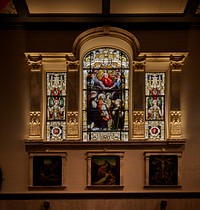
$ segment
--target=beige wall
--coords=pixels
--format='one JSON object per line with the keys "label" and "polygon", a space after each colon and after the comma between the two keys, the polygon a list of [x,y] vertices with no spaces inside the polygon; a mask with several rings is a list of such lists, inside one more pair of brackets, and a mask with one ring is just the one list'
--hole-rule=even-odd
{"label": "beige wall", "polygon": [[[62,30],[54,31],[37,30],[33,31],[13,30],[0,31],[0,69],[1,73],[0,80],[1,100],[0,117],[0,165],[2,169],[4,179],[1,193],[13,193],[28,192],[28,156],[25,150],[24,139],[28,137],[29,105],[30,105],[29,92],[29,73],[25,57],[23,52],[70,52],[73,43],[75,39],[82,31],[66,31]],[[200,114],[199,110],[200,104],[200,86],[199,82],[200,58],[200,30],[191,29],[189,30],[161,30],[131,31],[140,42],[142,52],[155,52],[164,51],[184,52],[188,51],[189,55],[183,69],[183,73],[181,93],[181,103],[183,114],[183,136],[187,138],[183,154],[182,175],[182,190],[170,189],[166,191],[172,192],[176,191],[181,192],[200,192],[200,155],[199,151],[200,143],[199,137],[200,125]],[[140,192],[151,191],[143,189],[144,165],[143,150],[131,150],[127,149],[126,152],[124,168],[125,172],[124,177],[124,191],[131,192]],[[84,157],[87,147],[83,150],[71,150],[67,151],[68,155],[67,164],[67,192],[85,192],[85,183],[86,165]],[[120,205],[126,209],[131,209],[132,205],[136,206],[145,205],[139,209],[157,209],[158,200],[146,200],[143,204],[140,200],[128,201],[122,201],[118,207],[114,200],[93,201],[80,201],[76,203],[75,201],[60,201],[62,209],[69,205],[74,209],[73,206],[80,205],[83,209],[101,209],[107,205],[109,206],[116,205],[118,210]],[[180,199],[177,205],[183,209],[195,209],[196,204],[200,205],[198,200],[184,200],[183,203]],[[29,202],[23,201],[21,209],[29,209],[29,205],[39,206],[40,202]],[[1,200],[0,209],[7,210],[12,203],[8,204]],[[176,209],[176,202],[172,200],[170,209]],[[59,201],[52,201],[52,205],[57,205]],[[95,207],[93,208],[88,208],[87,205]],[[163,191],[159,189],[155,191]],[[150,207],[147,203],[151,203]]]}

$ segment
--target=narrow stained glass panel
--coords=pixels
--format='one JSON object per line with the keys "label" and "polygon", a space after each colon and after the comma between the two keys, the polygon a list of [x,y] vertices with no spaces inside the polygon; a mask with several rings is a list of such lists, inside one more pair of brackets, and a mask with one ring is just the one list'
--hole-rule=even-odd
{"label": "narrow stained glass panel", "polygon": [[124,52],[114,49],[106,48],[102,48],[91,51],[87,53],[83,60],[83,133],[83,141],[96,140],[121,140],[128,141],[128,114],[127,114],[129,107],[128,103],[129,93],[129,61],[127,56]]}
{"label": "narrow stained glass panel", "polygon": [[150,140],[164,140],[164,121],[146,121],[145,124],[145,138],[149,139]]}
{"label": "narrow stained glass panel", "polygon": [[165,73],[158,73],[152,72],[154,73],[146,73],[145,76],[145,95],[148,96],[148,95],[154,97],[158,97],[156,96],[163,95],[164,97],[165,93]]}
{"label": "narrow stained glass panel", "polygon": [[166,90],[165,83],[165,73],[161,72],[162,73],[154,72],[149,72],[145,74],[145,114],[146,118],[145,127],[145,138],[149,139],[150,140],[164,140],[165,132],[165,122],[164,124],[165,116],[165,88]]}
{"label": "narrow stained glass panel", "polygon": [[65,97],[47,97],[47,120],[65,120]]}
{"label": "narrow stained glass panel", "polygon": [[155,98],[150,96],[149,98],[147,95],[146,100],[146,120],[164,120],[164,97],[155,97]]}
{"label": "narrow stained glass panel", "polygon": [[46,75],[47,82],[45,83],[47,84],[46,88],[47,92],[46,109],[47,113],[46,117],[47,125],[46,129],[47,133],[47,139],[48,141],[55,140],[61,140],[65,139],[66,135],[66,73],[64,72],[47,72]]}
{"label": "narrow stained glass panel", "polygon": [[50,96],[65,96],[66,94],[66,73],[62,72],[56,73],[58,72],[47,72],[47,95]]}
{"label": "narrow stained glass panel", "polygon": [[55,140],[57,141],[62,140],[66,138],[66,122],[64,121],[54,121],[52,122],[47,122],[47,141]]}

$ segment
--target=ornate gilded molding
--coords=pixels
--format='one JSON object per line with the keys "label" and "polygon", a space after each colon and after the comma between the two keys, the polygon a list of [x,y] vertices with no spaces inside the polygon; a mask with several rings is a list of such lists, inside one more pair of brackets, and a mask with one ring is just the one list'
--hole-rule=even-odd
{"label": "ornate gilded molding", "polygon": [[185,55],[177,56],[170,55],[170,62],[171,70],[174,71],[181,71],[182,69],[183,64],[184,66],[184,62],[186,57]]}
{"label": "ornate gilded molding", "polygon": [[33,56],[29,55],[27,56],[28,62],[28,63],[31,67],[31,71],[40,71],[41,70],[42,62],[42,55],[37,56]]}
{"label": "ornate gilded molding", "polygon": [[133,137],[144,137],[144,131],[145,133],[144,128],[144,111],[133,111]]}
{"label": "ornate gilded molding", "polygon": [[181,137],[182,132],[181,123],[181,111],[171,111],[170,114],[170,136],[172,137],[176,136],[177,137]]}
{"label": "ornate gilded molding", "polygon": [[145,55],[141,57],[139,57],[135,60],[133,62],[134,71],[137,72],[143,71],[141,72],[145,71],[146,59],[146,55]]}
{"label": "ornate gilded molding", "polygon": [[67,112],[67,137],[70,138],[78,138],[78,112],[76,111],[72,112],[71,111]]}
{"label": "ornate gilded molding", "polygon": [[75,60],[77,61],[68,61],[66,62],[67,66],[67,71],[78,71],[79,67],[79,60]]}
{"label": "ornate gilded molding", "polygon": [[41,126],[40,120],[41,112],[39,111],[31,111],[30,114],[29,130],[29,132],[30,137],[40,137],[41,135],[41,131],[40,124]]}

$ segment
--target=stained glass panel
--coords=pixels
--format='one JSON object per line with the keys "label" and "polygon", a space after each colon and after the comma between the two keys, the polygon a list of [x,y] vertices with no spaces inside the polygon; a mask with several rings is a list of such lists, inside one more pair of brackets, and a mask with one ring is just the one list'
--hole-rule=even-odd
{"label": "stained glass panel", "polygon": [[47,95],[50,96],[65,96],[66,94],[66,73],[63,72],[63,73],[48,72],[47,75]]}
{"label": "stained glass panel", "polygon": [[164,120],[164,97],[150,97],[152,96],[148,97],[147,95],[146,100],[146,120]]}
{"label": "stained glass panel", "polygon": [[145,113],[146,117],[145,128],[145,138],[149,139],[150,140],[164,140],[165,130],[165,122],[164,124],[165,116],[165,73],[149,72],[145,74],[145,93],[146,97],[145,102]]}
{"label": "stained glass panel", "polygon": [[83,141],[96,140],[121,140],[128,141],[128,111],[129,107],[128,103],[129,93],[129,61],[127,55],[123,52],[118,50],[107,48],[102,48],[91,51],[87,53],[83,60]]}
{"label": "stained glass panel", "polygon": [[46,116],[47,124],[47,128],[46,126],[47,134],[47,139],[48,141],[53,140],[61,140],[65,139],[66,135],[66,73],[62,72],[48,72],[46,73],[47,83],[46,81],[47,87],[47,98],[46,102],[47,118]]}

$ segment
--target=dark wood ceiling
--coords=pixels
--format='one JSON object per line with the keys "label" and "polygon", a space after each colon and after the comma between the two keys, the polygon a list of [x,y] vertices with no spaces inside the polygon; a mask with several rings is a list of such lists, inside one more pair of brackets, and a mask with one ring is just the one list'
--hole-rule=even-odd
{"label": "dark wood ceiling", "polygon": [[170,28],[191,27],[196,27],[200,28],[200,16],[198,8],[200,4],[200,0],[188,0],[183,13],[143,13],[128,14],[124,13],[118,14],[111,13],[111,0],[101,0],[101,12],[99,13],[46,13],[30,13],[30,9],[27,4],[26,0],[12,0],[13,4],[16,9],[16,14],[0,14],[0,28],[33,28],[37,29],[46,28],[64,29],[68,28],[71,29],[76,28],[80,28],[88,26],[92,27],[95,26],[109,25],[121,27],[129,27],[137,29],[161,28],[172,27]]}

